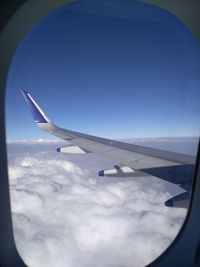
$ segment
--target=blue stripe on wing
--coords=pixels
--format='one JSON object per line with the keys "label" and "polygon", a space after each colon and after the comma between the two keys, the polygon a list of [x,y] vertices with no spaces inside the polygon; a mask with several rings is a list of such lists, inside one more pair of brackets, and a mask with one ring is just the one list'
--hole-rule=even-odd
{"label": "blue stripe on wing", "polygon": [[29,96],[27,91],[21,90],[22,94],[24,97],[32,114],[34,118],[34,120],[38,123],[47,123],[46,119],[44,117],[33,102]]}

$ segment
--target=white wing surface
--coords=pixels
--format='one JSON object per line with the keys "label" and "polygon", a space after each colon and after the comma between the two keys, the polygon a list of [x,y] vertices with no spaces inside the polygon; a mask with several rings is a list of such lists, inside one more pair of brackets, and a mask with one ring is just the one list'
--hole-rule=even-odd
{"label": "white wing surface", "polygon": [[[98,153],[116,161],[119,164],[113,169],[99,172],[99,176],[134,176],[135,169],[158,177],[169,181],[179,185],[188,191],[192,190],[191,189],[191,182],[193,174],[195,161],[195,156],[189,155],[150,148],[146,147],[122,142],[99,137],[77,132],[61,128],[52,123],[42,110],[27,91],[21,91],[25,99],[37,125],[42,129],[64,140],[66,140],[73,145],[57,149],[57,151],[68,153],[86,153],[93,152]],[[164,204],[167,206],[171,206],[184,207],[188,204],[188,192],[186,192],[187,194],[183,193],[169,200]]]}

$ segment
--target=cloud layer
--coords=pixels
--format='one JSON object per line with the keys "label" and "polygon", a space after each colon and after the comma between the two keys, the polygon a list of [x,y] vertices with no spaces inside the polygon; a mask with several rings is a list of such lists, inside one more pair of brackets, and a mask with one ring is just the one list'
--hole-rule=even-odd
{"label": "cloud layer", "polygon": [[40,149],[31,151],[29,146],[21,151],[11,153],[13,144],[9,144],[9,173],[14,231],[17,248],[25,263],[32,267],[44,266],[53,267],[71,266],[89,267],[95,266],[100,267],[105,266],[122,267],[143,266],[149,263],[162,253],[169,245],[177,234],[185,217],[186,211],[182,209],[166,208],[163,203],[175,194],[183,191],[171,184],[154,177],[117,178],[97,177],[99,169],[112,167],[113,162],[94,154],[78,155],[68,155],[47,151],[47,146],[40,143]]}

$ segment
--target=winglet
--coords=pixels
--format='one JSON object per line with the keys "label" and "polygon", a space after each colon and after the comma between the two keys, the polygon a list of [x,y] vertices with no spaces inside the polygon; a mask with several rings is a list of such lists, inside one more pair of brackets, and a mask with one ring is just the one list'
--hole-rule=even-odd
{"label": "winglet", "polygon": [[26,101],[31,112],[33,116],[36,123],[51,123],[51,122],[42,110],[37,104],[28,92],[24,90],[21,90],[21,92]]}

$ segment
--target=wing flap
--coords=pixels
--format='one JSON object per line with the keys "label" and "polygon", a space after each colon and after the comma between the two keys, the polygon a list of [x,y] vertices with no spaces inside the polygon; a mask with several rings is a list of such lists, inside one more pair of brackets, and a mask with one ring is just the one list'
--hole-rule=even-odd
{"label": "wing flap", "polygon": [[180,194],[173,197],[165,202],[165,206],[170,207],[187,208],[188,208],[189,204],[190,194],[189,192],[184,192]]}

